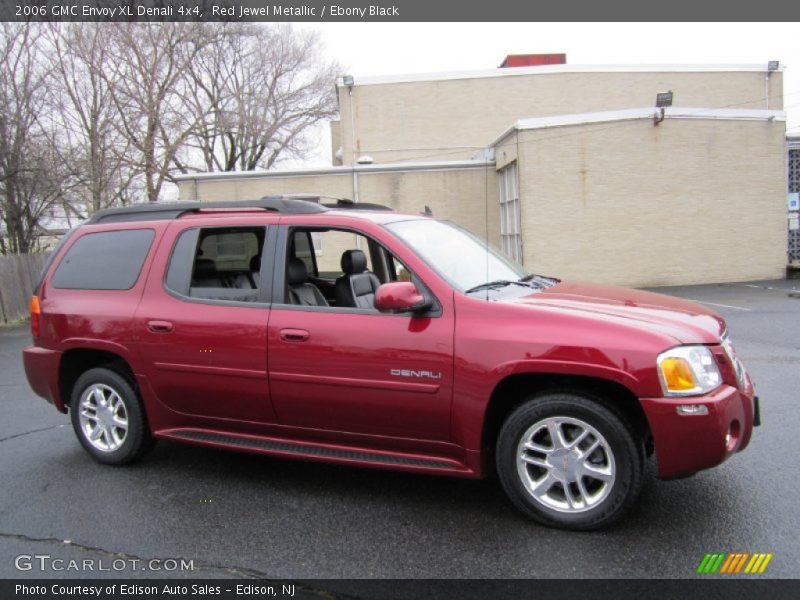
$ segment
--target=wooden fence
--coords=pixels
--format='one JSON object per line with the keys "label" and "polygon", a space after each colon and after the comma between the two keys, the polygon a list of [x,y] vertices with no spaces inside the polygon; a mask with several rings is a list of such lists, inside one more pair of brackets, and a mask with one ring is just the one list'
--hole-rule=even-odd
{"label": "wooden fence", "polygon": [[50,253],[37,253],[33,254],[0,256],[0,325],[26,318],[29,314],[30,299],[41,272]]}

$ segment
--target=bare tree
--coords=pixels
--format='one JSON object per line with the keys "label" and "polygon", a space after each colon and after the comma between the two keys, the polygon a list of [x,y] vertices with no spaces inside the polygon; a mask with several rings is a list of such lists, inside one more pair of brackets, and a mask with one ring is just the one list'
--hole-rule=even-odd
{"label": "bare tree", "polygon": [[[109,74],[111,57],[107,43],[114,24],[55,24],[50,27],[48,39],[53,48],[54,66],[53,88],[57,93],[56,109],[61,118],[59,136],[64,141],[55,147],[67,151],[61,158],[62,163],[70,165],[73,177],[79,182],[79,195],[91,212],[110,206],[129,202],[133,181],[138,172],[130,159],[131,141],[122,134],[118,125],[120,116],[112,99],[112,89],[116,83]],[[65,209],[78,213],[76,205],[67,205]]]}
{"label": "bare tree", "polygon": [[[310,135],[319,122],[334,115],[337,110],[334,82],[340,67],[334,62],[325,61],[321,56],[321,45],[318,33],[297,31],[289,25],[246,25],[212,24],[207,27],[217,32],[216,43],[206,46],[197,56],[192,65],[193,103],[197,124],[187,142],[187,148],[201,154],[206,171],[252,170],[273,167],[280,159],[305,156],[313,142]],[[177,165],[184,172],[189,170],[192,155],[190,151],[178,156]],[[188,156],[184,163],[179,159]]]}
{"label": "bare tree", "polygon": [[55,155],[52,130],[48,128],[48,92],[47,83],[50,76],[49,62],[44,59],[40,42],[43,30],[39,24],[0,23],[0,209],[3,227],[3,237],[0,241],[0,251],[4,253],[26,253],[36,249],[41,219],[46,212],[62,201],[68,185]]}
{"label": "bare tree", "polygon": [[115,25],[107,39],[109,64],[103,72],[109,86],[111,100],[119,116],[116,122],[120,132],[130,141],[135,168],[141,171],[147,200],[151,202],[157,201],[165,182],[170,181],[175,167],[174,162],[178,153],[194,129],[198,115],[192,111],[190,76],[191,67],[200,50],[214,41],[213,36],[206,35],[202,23],[127,24]]}

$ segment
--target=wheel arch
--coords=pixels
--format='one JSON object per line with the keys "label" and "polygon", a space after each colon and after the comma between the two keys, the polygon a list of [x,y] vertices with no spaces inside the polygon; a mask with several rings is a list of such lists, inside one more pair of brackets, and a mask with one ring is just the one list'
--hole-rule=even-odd
{"label": "wheel arch", "polygon": [[625,421],[634,434],[644,443],[648,455],[653,452],[652,439],[647,418],[636,394],[628,387],[618,381],[596,376],[538,372],[523,372],[508,375],[497,383],[492,392],[485,408],[481,441],[484,468],[489,472],[494,469],[494,454],[498,434],[507,417],[531,395],[549,393],[571,393],[585,396],[611,410]]}
{"label": "wheel arch", "polygon": [[92,347],[75,347],[67,350],[62,353],[59,365],[59,392],[64,406],[69,406],[71,399],[72,388],[79,377],[88,370],[100,367],[110,369],[124,378],[137,393],[138,388],[133,371],[129,363],[121,354],[104,349],[100,349]]}

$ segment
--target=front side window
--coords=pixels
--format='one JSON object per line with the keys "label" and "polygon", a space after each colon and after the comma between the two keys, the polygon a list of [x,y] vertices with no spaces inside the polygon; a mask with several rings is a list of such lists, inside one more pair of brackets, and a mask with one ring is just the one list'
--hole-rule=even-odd
{"label": "front side window", "polygon": [[286,252],[285,285],[283,300],[284,304],[321,308],[375,310],[374,302],[377,289],[384,283],[400,280],[410,280],[412,276],[406,267],[384,247],[372,238],[352,230],[329,228],[311,228],[295,227],[290,230]]}
{"label": "front side window", "polygon": [[155,235],[155,231],[151,229],[136,229],[89,233],[77,239],[67,252],[57,268],[52,279],[52,286],[63,289],[112,290],[126,290],[132,288],[139,277],[143,265]]}
{"label": "front side window", "polygon": [[265,227],[222,228],[188,229],[181,234],[174,247],[165,279],[165,286],[174,293],[192,298],[211,300],[249,302],[266,301],[261,292],[263,287],[261,262],[265,236]]}

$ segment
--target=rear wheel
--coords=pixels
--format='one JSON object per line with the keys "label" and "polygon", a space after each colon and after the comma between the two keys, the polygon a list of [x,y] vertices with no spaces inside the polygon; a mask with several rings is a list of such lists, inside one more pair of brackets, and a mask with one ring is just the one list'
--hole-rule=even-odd
{"label": "rear wheel", "polygon": [[127,380],[116,372],[106,368],[95,368],[87,371],[80,376],[73,387],[71,398],[70,411],[72,425],[81,444],[97,461],[107,464],[123,464],[136,460],[148,451],[153,445],[142,406],[137,394]]}
{"label": "rear wheel", "polygon": [[512,412],[504,424],[498,437],[496,458],[499,477],[508,496],[522,512],[545,525],[578,530],[595,529],[609,524],[621,517],[634,503],[640,491],[643,479],[643,457],[642,447],[622,418],[595,400],[580,395],[563,393],[550,393],[532,398]]}

